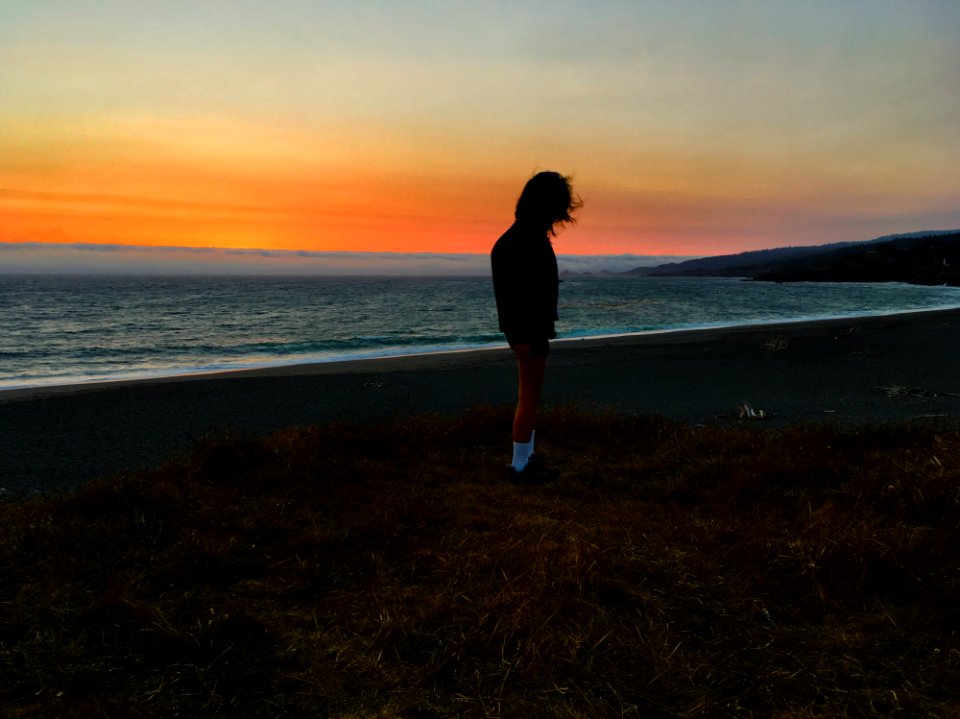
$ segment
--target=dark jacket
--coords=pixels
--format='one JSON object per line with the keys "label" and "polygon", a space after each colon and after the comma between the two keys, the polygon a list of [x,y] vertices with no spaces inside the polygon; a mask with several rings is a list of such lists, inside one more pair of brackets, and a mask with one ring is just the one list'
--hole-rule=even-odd
{"label": "dark jacket", "polygon": [[556,337],[554,322],[558,319],[557,310],[559,280],[556,256],[546,231],[515,223],[497,241],[491,253],[492,275],[500,328],[511,345],[523,344],[535,339]]}

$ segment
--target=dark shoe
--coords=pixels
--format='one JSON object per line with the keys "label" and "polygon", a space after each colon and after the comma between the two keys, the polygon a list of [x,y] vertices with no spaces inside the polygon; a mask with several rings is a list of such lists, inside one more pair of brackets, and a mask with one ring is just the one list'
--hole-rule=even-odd
{"label": "dark shoe", "polygon": [[558,471],[547,466],[539,455],[533,454],[529,459],[527,464],[522,471],[518,471],[511,466],[507,466],[507,478],[510,483],[521,485],[540,485],[549,483],[555,481],[559,475]]}

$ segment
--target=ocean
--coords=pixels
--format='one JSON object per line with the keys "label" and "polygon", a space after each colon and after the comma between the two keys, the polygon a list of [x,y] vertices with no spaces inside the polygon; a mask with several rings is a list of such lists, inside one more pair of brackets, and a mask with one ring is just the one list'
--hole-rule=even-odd
{"label": "ocean", "polygon": [[[322,362],[502,346],[489,277],[304,277],[0,276],[0,390],[305,363]],[[960,288],[868,283],[808,283],[776,284],[725,278],[575,277],[566,277],[560,288],[559,339],[855,316],[960,307]]]}

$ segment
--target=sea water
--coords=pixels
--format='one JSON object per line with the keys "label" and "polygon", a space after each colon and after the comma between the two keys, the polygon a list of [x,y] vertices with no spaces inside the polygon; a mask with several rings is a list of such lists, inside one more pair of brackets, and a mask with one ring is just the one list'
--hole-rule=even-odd
{"label": "sea water", "polygon": [[[305,277],[0,276],[0,389],[156,376],[501,346],[490,277]],[[918,286],[896,283],[766,283],[727,278],[576,277],[566,277],[560,288],[559,338],[571,338],[904,312],[960,306],[960,288]]]}

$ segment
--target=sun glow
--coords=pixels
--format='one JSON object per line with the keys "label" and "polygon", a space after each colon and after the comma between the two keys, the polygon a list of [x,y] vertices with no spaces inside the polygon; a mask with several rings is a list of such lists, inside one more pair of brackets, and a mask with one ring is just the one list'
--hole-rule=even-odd
{"label": "sun glow", "polygon": [[404,9],[373,1],[365,10],[292,3],[281,13],[266,13],[254,2],[225,13],[216,6],[114,8],[110,14],[80,13],[72,3],[5,4],[0,18],[0,241],[323,251],[485,253],[511,220],[515,199],[526,178],[544,168],[571,174],[584,203],[579,223],[556,238],[558,250],[573,254],[704,255],[784,245],[863,239],[895,232],[960,226],[960,169],[955,82],[960,54],[960,12],[941,3],[835,8],[826,23],[821,10],[779,1],[676,9],[673,3],[604,4],[556,12],[448,5]]}

